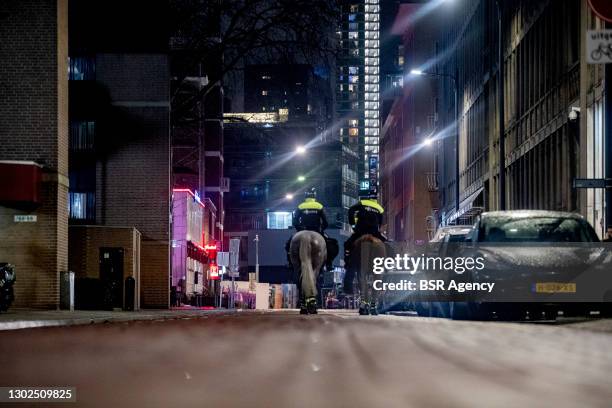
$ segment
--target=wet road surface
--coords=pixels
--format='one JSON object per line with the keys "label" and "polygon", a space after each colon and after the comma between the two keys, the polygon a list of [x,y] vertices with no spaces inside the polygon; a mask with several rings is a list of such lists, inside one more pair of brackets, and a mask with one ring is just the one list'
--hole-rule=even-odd
{"label": "wet road surface", "polygon": [[73,386],[77,388],[77,403],[64,406],[119,407],[449,407],[611,407],[612,400],[612,320],[600,320],[562,324],[466,322],[403,316],[362,317],[350,311],[324,311],[315,316],[301,316],[296,311],[249,312],[179,320],[119,323],[59,328],[42,328],[0,332],[0,386]]}

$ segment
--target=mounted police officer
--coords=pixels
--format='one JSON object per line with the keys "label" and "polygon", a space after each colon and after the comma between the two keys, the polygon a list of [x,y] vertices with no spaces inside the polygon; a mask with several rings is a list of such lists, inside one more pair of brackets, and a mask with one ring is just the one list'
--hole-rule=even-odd
{"label": "mounted police officer", "polygon": [[313,188],[305,193],[305,199],[294,212],[293,217],[293,225],[297,231],[308,230],[317,232],[323,235],[325,230],[328,226],[327,219],[321,203],[316,200],[316,190]]}
{"label": "mounted police officer", "polygon": [[[383,243],[387,241],[386,237],[379,231],[383,221],[384,208],[377,202],[377,194],[375,190],[368,191],[360,192],[360,201],[348,209],[348,220],[354,231],[344,245],[344,257],[345,265],[349,265],[350,255],[355,242],[361,237],[368,234],[380,239]],[[354,277],[354,270],[347,268],[347,273],[345,276],[345,287],[344,289],[346,293],[352,293],[352,284]]]}
{"label": "mounted police officer", "polygon": [[[298,232],[304,230],[314,231],[319,233],[326,239],[327,251],[328,256],[326,262],[327,269],[331,271],[333,259],[338,255],[338,244],[336,240],[329,237],[325,234],[325,230],[328,226],[328,222],[322,204],[316,200],[316,189],[313,188],[305,192],[305,199],[293,213],[293,225]],[[291,237],[285,247],[288,253]]]}

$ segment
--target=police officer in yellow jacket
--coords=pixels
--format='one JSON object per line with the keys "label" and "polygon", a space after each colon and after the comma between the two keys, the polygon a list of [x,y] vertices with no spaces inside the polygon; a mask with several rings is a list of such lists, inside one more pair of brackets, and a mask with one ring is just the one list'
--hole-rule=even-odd
{"label": "police officer in yellow jacket", "polygon": [[[327,249],[327,255],[326,266],[328,270],[332,270],[332,264],[334,259],[338,254],[339,250],[338,241],[326,235],[325,230],[328,226],[328,222],[322,204],[316,200],[316,190],[313,188],[305,193],[305,199],[293,213],[293,226],[297,231],[308,230],[320,233],[325,238]],[[290,265],[289,248],[291,237],[285,247],[289,264]]]}
{"label": "police officer in yellow jacket", "polygon": [[[384,242],[387,240],[380,231],[383,220],[384,208],[377,202],[377,195],[376,191],[372,190],[360,195],[360,201],[348,209],[348,220],[354,231],[344,245],[344,255],[345,265],[349,265],[350,254],[353,248],[355,241],[364,235],[370,234]],[[354,271],[348,268],[345,277],[344,289],[346,293],[352,293],[352,284],[354,277]]]}
{"label": "police officer in yellow jacket", "polygon": [[325,230],[328,226],[327,219],[321,203],[316,200],[316,190],[313,188],[305,193],[305,200],[298,207],[296,211],[294,211],[293,218],[293,225],[297,231],[308,230],[318,232],[323,235]]}

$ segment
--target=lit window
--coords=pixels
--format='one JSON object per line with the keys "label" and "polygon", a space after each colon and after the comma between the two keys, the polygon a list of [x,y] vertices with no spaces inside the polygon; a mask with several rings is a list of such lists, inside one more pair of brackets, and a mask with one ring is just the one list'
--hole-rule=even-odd
{"label": "lit window", "polygon": [[356,119],[353,119],[349,120],[349,126],[353,127],[357,127],[358,125],[358,120]]}
{"label": "lit window", "polygon": [[354,128],[349,128],[349,135],[352,136],[357,136],[359,135],[359,131],[358,128],[352,127]]}
{"label": "lit window", "polygon": [[279,211],[275,212],[267,212],[267,229],[288,229],[292,224],[292,212],[284,212]]}
{"label": "lit window", "polygon": [[356,31],[350,31],[348,34],[348,38],[354,40],[354,39],[358,39],[358,32]]}
{"label": "lit window", "polygon": [[95,219],[95,193],[91,192],[74,192],[70,191],[69,194],[69,218],[74,219],[91,220]]}
{"label": "lit window", "polygon": [[69,57],[69,80],[95,80],[95,58],[91,57]]}
{"label": "lit window", "polygon": [[265,75],[264,74],[261,78],[261,79],[266,80],[270,80],[271,78],[271,76]]}
{"label": "lit window", "polygon": [[262,90],[261,93],[262,96],[266,96],[268,95],[268,91],[266,90]]}

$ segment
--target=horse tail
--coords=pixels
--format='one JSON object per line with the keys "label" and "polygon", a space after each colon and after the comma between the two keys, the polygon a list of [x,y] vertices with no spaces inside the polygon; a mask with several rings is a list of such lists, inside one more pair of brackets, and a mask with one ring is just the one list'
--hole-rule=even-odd
{"label": "horse tail", "polygon": [[384,258],[386,255],[386,245],[379,239],[371,234],[366,234],[355,241],[355,250],[353,254],[355,265],[359,265],[356,269],[362,300],[366,303],[376,302],[378,298],[378,293],[372,289],[370,280],[374,280],[373,269],[373,262],[374,258]]}
{"label": "horse tail", "polygon": [[299,253],[300,262],[301,266],[301,274],[300,281],[302,288],[316,288],[316,283],[314,277],[314,272],[312,255],[312,251],[313,241],[310,236],[306,236],[300,240]]}

